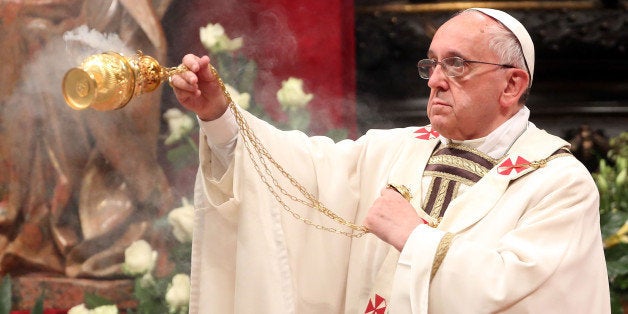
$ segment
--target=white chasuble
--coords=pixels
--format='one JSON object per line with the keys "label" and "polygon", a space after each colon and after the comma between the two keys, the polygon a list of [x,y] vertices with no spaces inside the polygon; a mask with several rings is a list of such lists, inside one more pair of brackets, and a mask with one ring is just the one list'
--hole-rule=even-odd
{"label": "white chasuble", "polygon": [[[348,230],[317,211],[284,196],[283,201],[293,213],[289,212],[275,199],[257,173],[242,138],[238,139],[235,156],[223,176],[213,176],[212,153],[201,137],[200,167],[197,178],[195,203],[196,211],[192,261],[191,313],[368,313],[477,313],[546,313],[550,312],[599,313],[608,307],[608,289],[600,237],[595,186],[587,172],[573,157],[556,158],[546,162],[542,168],[502,167],[502,174],[495,168],[450,204],[437,228],[421,225],[414,230],[401,253],[371,234],[354,239],[306,225],[294,215],[330,229]],[[306,136],[298,132],[282,132],[243,112],[253,131],[277,162],[328,208],[347,220],[360,225],[371,205],[386,185],[392,183],[407,186],[413,195],[421,195],[422,172],[438,140],[417,128],[371,131],[356,141],[345,141],[335,144],[326,138]],[[542,160],[567,143],[531,126],[512,147],[509,157],[520,156],[527,161]],[[438,270],[430,281],[433,264],[442,239],[449,234],[454,235]],[[271,172],[288,194],[300,195],[274,168]],[[579,283],[583,271],[587,274],[586,288],[573,292],[568,288]],[[410,201],[421,215],[421,196]],[[568,297],[571,302],[555,302]]]}

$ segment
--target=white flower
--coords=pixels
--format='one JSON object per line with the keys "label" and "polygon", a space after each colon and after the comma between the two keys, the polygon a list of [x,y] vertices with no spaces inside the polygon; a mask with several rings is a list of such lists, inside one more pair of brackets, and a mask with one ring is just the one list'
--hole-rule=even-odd
{"label": "white flower", "polygon": [[192,241],[193,230],[194,224],[194,207],[190,204],[188,202],[186,198],[182,199],[183,206],[178,208],[173,209],[168,215],[168,221],[173,228],[173,233],[175,237],[179,242],[184,243],[188,243]]}
{"label": "white flower", "polygon": [[79,305],[72,307],[68,312],[68,314],[117,314],[118,310],[116,306],[114,305],[105,305],[97,307],[91,310],[86,308],[85,304],[79,304]]}
{"label": "white flower", "polygon": [[251,98],[250,94],[246,92],[242,93],[241,93],[235,89],[235,88],[228,84],[224,84],[227,92],[235,103],[245,110],[249,108],[250,104],[250,98]]}
{"label": "white flower", "polygon": [[165,299],[169,307],[171,313],[187,313],[189,304],[190,290],[190,279],[188,275],[184,274],[178,274],[173,277],[165,296]]}
{"label": "white flower", "polygon": [[149,243],[144,240],[139,240],[132,243],[125,251],[125,261],[122,269],[128,274],[137,276],[152,272],[156,262],[157,256],[157,252],[152,249]]}
{"label": "white flower", "polygon": [[233,51],[237,50],[241,48],[243,44],[243,39],[240,37],[234,39],[230,39],[226,34],[223,26],[217,23],[216,24],[208,23],[205,27],[201,27],[199,32],[201,42],[207,50],[215,53],[223,51]]}
{"label": "white flower", "polygon": [[224,28],[218,23],[215,24],[210,23],[203,27],[200,28],[200,38],[201,42],[205,47],[206,49],[210,50],[218,42],[218,38],[225,34]]}
{"label": "white flower", "polygon": [[303,89],[303,82],[301,79],[290,77],[289,79],[282,82],[282,87],[277,93],[277,98],[281,105],[284,110],[292,110],[305,107],[313,98],[313,94],[306,94]]}
{"label": "white flower", "polygon": [[88,313],[93,314],[117,314],[118,312],[118,310],[116,306],[114,305],[104,305],[95,308]]}
{"label": "white flower", "polygon": [[68,314],[88,314],[90,310],[86,308],[85,304],[80,304],[71,308],[68,312]]}
{"label": "white flower", "polygon": [[214,53],[222,51],[228,51],[228,52],[237,50],[241,48],[243,44],[243,39],[242,37],[238,37],[233,39],[230,39],[227,35],[223,35],[218,38],[218,42],[214,46],[212,50]]}
{"label": "white flower", "polygon": [[166,111],[163,115],[164,119],[167,121],[170,134],[165,140],[165,144],[168,145],[173,143],[179,140],[184,136],[191,132],[194,127],[194,121],[191,117],[180,110],[176,108],[171,108]]}

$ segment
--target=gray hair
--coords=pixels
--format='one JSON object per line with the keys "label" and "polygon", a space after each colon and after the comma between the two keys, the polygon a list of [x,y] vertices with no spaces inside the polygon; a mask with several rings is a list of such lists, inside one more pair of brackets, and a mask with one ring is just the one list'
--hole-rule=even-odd
{"label": "gray hair", "polygon": [[488,33],[492,36],[489,42],[489,48],[497,54],[501,63],[504,64],[508,64],[527,71],[522,50],[518,41],[514,34],[505,28],[500,24],[493,24],[487,28]]}
{"label": "gray hair", "polygon": [[[489,48],[499,57],[500,63],[510,65],[528,71],[523,53],[519,42],[514,34],[503,26],[500,22],[489,26],[486,30],[492,36],[489,42]],[[525,104],[531,88],[527,87],[525,92],[523,93],[518,102],[521,104]]]}
{"label": "gray hair", "polygon": [[[491,37],[489,41],[489,48],[498,56],[500,64],[507,64],[524,70],[529,73],[521,46],[516,36],[509,30],[499,22],[492,24],[485,29]],[[529,86],[519,100],[519,103],[524,104],[530,92]],[[475,12],[482,13],[472,9],[468,9],[459,13]]]}

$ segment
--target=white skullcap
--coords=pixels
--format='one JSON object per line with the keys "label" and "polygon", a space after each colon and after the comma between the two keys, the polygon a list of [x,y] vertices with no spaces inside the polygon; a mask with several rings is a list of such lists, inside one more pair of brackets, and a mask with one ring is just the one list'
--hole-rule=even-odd
{"label": "white skullcap", "polygon": [[530,81],[529,86],[531,86],[534,73],[535,55],[533,42],[529,34],[523,25],[516,19],[507,13],[499,10],[486,8],[471,8],[470,10],[476,10],[498,21],[515,35],[523,52],[525,64],[530,77]]}

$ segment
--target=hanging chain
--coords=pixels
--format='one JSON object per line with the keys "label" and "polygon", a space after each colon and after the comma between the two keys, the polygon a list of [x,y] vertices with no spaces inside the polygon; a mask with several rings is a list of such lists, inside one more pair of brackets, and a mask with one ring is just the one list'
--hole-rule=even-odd
{"label": "hanging chain", "polygon": [[[223,81],[218,74],[215,68],[210,64],[210,69],[217,81],[222,91],[239,127],[239,132],[242,137],[244,145],[256,171],[269,191],[286,212],[290,213],[294,218],[304,223],[317,229],[343,235],[352,238],[358,238],[370,232],[367,227],[358,225],[346,220],[325,206],[291,175],[275,160],[250,128],[247,122],[240,112],[227,91]],[[315,209],[339,224],[351,229],[353,231],[345,231],[334,228],[316,224],[309,219],[304,217],[290,208],[283,200],[282,195],[294,201],[309,207]],[[283,187],[273,175],[270,165],[279,171],[282,176],[290,182],[290,184],[298,190],[303,198],[298,197],[291,194]]]}

